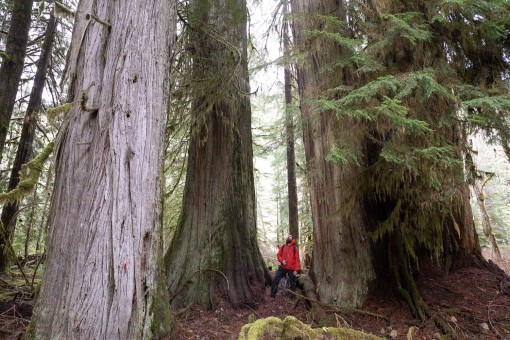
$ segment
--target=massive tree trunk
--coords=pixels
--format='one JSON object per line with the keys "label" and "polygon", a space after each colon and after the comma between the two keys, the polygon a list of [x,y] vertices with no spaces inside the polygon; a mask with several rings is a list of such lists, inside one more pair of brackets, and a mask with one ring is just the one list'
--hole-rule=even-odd
{"label": "massive tree trunk", "polygon": [[258,248],[256,223],[250,102],[247,63],[247,33],[246,28],[247,12],[245,0],[221,1],[193,0],[190,4],[188,25],[191,56],[193,61],[192,108],[194,118],[189,149],[188,164],[183,204],[180,220],[165,259],[168,278],[167,283],[173,307],[198,304],[213,308],[216,295],[227,297],[233,306],[252,305],[257,299],[257,290],[269,277]]}
{"label": "massive tree trunk", "polygon": [[313,251],[311,273],[316,284],[319,296],[326,303],[348,306],[357,306],[361,304],[368,290],[368,285],[374,274],[371,264],[370,243],[366,230],[366,221],[359,195],[354,195],[355,191],[354,187],[360,168],[354,164],[353,159],[342,165],[332,161],[339,147],[336,142],[343,140],[355,145],[354,156],[360,158],[363,134],[353,121],[346,119],[338,120],[334,112],[319,110],[312,102],[321,91],[340,85],[343,77],[341,71],[329,72],[322,72],[324,67],[343,52],[331,41],[311,36],[308,32],[320,28],[321,19],[313,15],[327,15],[341,18],[345,16],[344,4],[335,0],[310,1],[306,0],[292,0],[293,26],[294,40],[300,52],[305,55],[305,61],[298,69],[298,83],[301,100],[301,110],[303,125],[303,135],[309,179],[313,225]]}
{"label": "massive tree trunk", "polygon": [[[373,25],[372,30],[363,33],[373,39],[372,46],[366,47],[374,49],[383,71],[366,78],[364,85],[382,77],[399,79],[399,84],[386,93],[405,107],[405,116],[426,123],[427,132],[419,133],[401,128],[394,122],[380,129],[372,123],[367,145],[367,164],[371,167],[366,176],[371,184],[365,187],[366,211],[372,211],[371,221],[376,237],[374,261],[378,280],[389,278],[399,293],[408,303],[415,316],[423,320],[432,319],[445,330],[450,327],[432,312],[423,300],[414,281],[413,271],[421,261],[436,257],[448,269],[455,260],[480,251],[474,225],[465,173],[462,163],[465,137],[459,125],[458,106],[454,98],[447,94],[450,74],[441,74],[450,58],[443,35],[433,31],[436,26],[422,23],[433,21],[430,16],[435,13],[434,2],[431,9],[427,9],[425,3],[409,2],[371,1],[365,19]],[[404,18],[420,29],[421,36],[411,37],[396,34],[386,41],[386,45],[376,45],[385,40],[387,33],[398,25],[387,21],[386,13],[391,13],[392,18]],[[430,150],[446,150],[440,160],[436,159],[429,154]],[[388,157],[388,150],[392,150],[403,162],[399,164]],[[404,87],[414,79],[419,79],[410,92]],[[375,95],[366,101],[378,103],[386,101]]]}
{"label": "massive tree trunk", "polygon": [[175,32],[174,22],[176,2],[163,0],[112,1],[82,0],[78,6],[69,59],[68,77],[70,81],[69,97],[72,107],[60,132],[56,153],[56,179],[50,214],[47,248],[47,260],[34,320],[34,336],[39,339],[143,339],[155,337],[168,324],[159,322],[166,314],[158,315],[164,301],[163,290],[157,286],[161,256],[160,191],[170,52]]}
{"label": "massive tree trunk", "polygon": [[[8,191],[14,190],[20,181],[20,174],[21,166],[30,160],[32,153],[32,145],[34,140],[37,123],[37,115],[40,109],[47,70],[52,51],[53,42],[55,37],[56,29],[56,21],[54,16],[50,15],[47,27],[40,57],[37,63],[37,69],[34,80],[32,91],[30,96],[19,142],[7,190]],[[19,206],[19,201],[14,201],[5,205],[2,211],[1,218],[1,222],[4,229],[4,234],[0,236],[0,247],[6,247],[6,239],[11,241],[16,227],[16,216]],[[9,265],[9,256],[4,252],[0,252],[0,272],[3,272]]]}
{"label": "massive tree trunk", "polygon": [[[298,200],[296,177],[295,133],[295,129],[293,111],[291,108],[292,102],[292,86],[290,58],[290,43],[289,22],[283,22],[283,32],[284,52],[286,56],[284,74],[285,110],[286,143],[287,153],[287,174],[289,229],[290,234],[299,242]],[[285,0],[283,14],[285,18],[288,13],[288,1]]]}
{"label": "massive tree trunk", "polygon": [[30,26],[33,0],[16,0],[14,3],[9,31],[8,33],[5,52],[2,56],[2,65],[0,69],[0,159],[1,159],[17,94],[19,84],[23,70],[24,62],[28,40],[29,30]]}

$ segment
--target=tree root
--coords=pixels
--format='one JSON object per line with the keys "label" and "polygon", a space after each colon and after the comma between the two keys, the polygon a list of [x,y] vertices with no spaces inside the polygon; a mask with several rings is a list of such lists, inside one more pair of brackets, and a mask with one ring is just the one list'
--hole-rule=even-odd
{"label": "tree root", "polygon": [[[309,276],[306,275],[299,277],[298,282],[303,294],[299,294],[288,290],[287,291],[297,298],[305,300],[308,302],[313,320],[320,326],[326,326],[329,322],[325,308],[332,312],[339,313],[342,317],[342,319],[347,318],[347,315],[355,313],[357,314],[374,317],[389,322],[388,318],[382,315],[354,308],[349,308],[336,306],[325,303],[319,300],[318,296],[316,294],[315,287],[312,280]],[[297,300],[295,304],[297,304]]]}
{"label": "tree root", "polygon": [[501,293],[510,296],[510,276],[496,264],[493,261],[485,259],[480,253],[475,253],[474,255],[480,263],[492,273],[496,276],[499,281],[499,289]]}
{"label": "tree root", "polygon": [[[447,334],[455,334],[455,330],[450,326],[446,320],[431,311],[419,292],[410,269],[410,259],[408,254],[404,248],[402,236],[399,230],[394,232],[394,239],[390,243],[388,248],[389,252],[390,269],[392,272],[398,291],[407,303],[415,317],[420,319],[425,323],[431,320],[435,325],[437,327]],[[392,249],[397,252],[393,254]]]}
{"label": "tree root", "polygon": [[225,279],[227,284],[227,291],[230,290],[230,285],[228,280],[225,274],[222,272],[218,270],[210,268],[205,268],[191,273],[183,282],[183,283],[176,288],[174,293],[171,295],[169,300],[171,301],[179,294],[180,290],[184,288],[189,282],[194,275],[198,274],[202,274],[203,272],[210,271],[215,272],[222,275]]}
{"label": "tree root", "polygon": [[360,309],[354,308],[340,307],[328,304],[315,299],[309,298],[303,295],[287,290],[290,293],[299,298],[301,298],[311,302],[328,308],[335,312],[343,315],[347,314],[354,313],[366,316],[369,316],[384,320],[389,322],[389,319],[383,315],[366,311]]}

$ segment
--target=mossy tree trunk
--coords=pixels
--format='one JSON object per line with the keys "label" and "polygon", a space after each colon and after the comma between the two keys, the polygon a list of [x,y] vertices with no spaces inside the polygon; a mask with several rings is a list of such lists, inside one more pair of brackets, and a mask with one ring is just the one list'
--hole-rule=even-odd
{"label": "mossy tree trunk", "polygon": [[13,6],[12,15],[9,30],[5,47],[5,52],[2,53],[2,64],[0,68],[0,159],[1,159],[8,132],[19,84],[23,70],[28,40],[31,19],[33,0],[15,0]]}
{"label": "mossy tree trunk", "polygon": [[167,281],[172,306],[177,307],[198,304],[213,308],[215,295],[227,297],[233,306],[252,305],[257,301],[257,292],[270,278],[262,259],[257,242],[250,102],[247,63],[247,9],[245,0],[223,1],[192,0],[188,17],[188,29],[190,50],[193,63],[193,81],[191,88],[193,97],[192,112],[194,121],[191,132],[183,205],[179,223],[165,258],[167,274]]}
{"label": "mossy tree trunk", "polygon": [[[417,271],[419,262],[433,257],[448,270],[457,259],[481,252],[475,230],[469,195],[469,189],[462,163],[465,141],[459,121],[458,105],[453,97],[435,89],[444,85],[447,89],[450,75],[436,72],[429,79],[430,83],[423,82],[401,99],[407,110],[406,115],[410,118],[425,122],[430,129],[426,134],[397,134],[394,128],[382,132],[372,133],[367,144],[367,162],[371,170],[366,172],[372,184],[365,188],[367,197],[365,209],[371,211],[371,225],[388,231],[374,243],[374,264],[379,282],[389,278],[398,292],[407,302],[416,317],[423,320],[432,319],[447,332],[452,328],[431,311],[423,300],[414,280],[413,271]],[[396,75],[404,78],[409,75],[426,74],[431,70],[445,69],[449,59],[444,37],[438,32],[430,32],[430,37],[424,38],[434,26],[426,27],[418,24],[423,18],[432,21],[431,15],[435,13],[433,5],[428,10],[423,3],[415,2],[397,3],[390,1],[370,2],[367,18],[376,29],[371,36],[375,41],[384,40],[388,30],[384,17],[388,12],[395,16],[414,18],[416,27],[424,30],[419,43],[407,37],[396,35],[378,55],[379,60],[384,68],[384,72],[366,80],[367,82],[379,76]],[[393,145],[404,145],[400,150],[426,149],[443,148],[448,151],[440,162],[431,158],[418,155],[419,162],[408,168],[387,161],[382,154],[384,148]],[[432,90],[426,85],[441,84]]]}
{"label": "mossy tree trunk", "polygon": [[[20,181],[20,174],[21,166],[30,160],[32,153],[32,147],[36,130],[38,113],[41,107],[42,97],[49,62],[51,57],[52,49],[56,31],[56,20],[54,16],[50,15],[40,56],[38,62],[32,90],[29,100],[25,117],[17,150],[11,173],[7,191],[14,190]],[[19,207],[19,201],[15,201],[6,204],[3,208],[1,216],[1,222],[5,232],[4,235],[0,235],[0,247],[5,247],[6,239],[11,241],[15,231],[16,223],[16,217]],[[0,272],[9,267],[9,257],[5,252],[0,252]]]}
{"label": "mossy tree trunk", "polygon": [[[332,42],[310,34],[312,30],[319,29],[324,24],[317,15],[333,16],[342,19],[345,15],[344,3],[333,0],[292,0],[293,26],[293,33],[295,44],[304,57],[304,61],[297,69],[303,129],[303,136],[309,181],[313,224],[313,251],[311,273],[322,301],[330,304],[348,306],[357,306],[361,304],[368,290],[368,285],[373,276],[370,249],[370,241],[366,231],[366,220],[359,195],[355,195],[355,182],[360,169],[353,160],[362,158],[362,132],[354,121],[347,119],[338,119],[333,111],[320,110],[312,102],[323,91],[341,84],[345,75],[339,70],[324,72],[324,68],[341,55],[343,51]],[[342,152],[339,141],[347,141],[352,146],[350,162],[335,162],[337,154]]]}
{"label": "mossy tree trunk", "polygon": [[77,8],[68,68],[69,90],[69,101],[73,103],[60,132],[56,152],[56,176],[49,220],[46,266],[33,321],[33,335],[38,339],[150,339],[164,331],[168,317],[158,302],[164,301],[164,291],[158,285],[158,267],[162,262],[162,239],[160,219],[160,194],[164,133],[167,107],[169,63],[175,31],[176,1],[157,0],[115,1],[82,0]]}

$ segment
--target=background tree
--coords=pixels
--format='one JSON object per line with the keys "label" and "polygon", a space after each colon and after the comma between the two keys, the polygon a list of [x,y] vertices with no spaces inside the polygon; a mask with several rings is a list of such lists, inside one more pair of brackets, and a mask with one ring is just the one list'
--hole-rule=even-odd
{"label": "background tree", "polygon": [[[289,27],[290,23],[286,19],[283,23],[282,37],[285,56],[284,77],[284,84],[285,102],[286,106],[285,111],[286,141],[287,154],[288,204],[289,232],[299,242],[299,238],[298,201],[296,173],[295,132],[295,129],[292,106],[293,101],[292,90],[292,79],[290,59],[290,36]],[[283,7],[283,15],[285,19],[289,12],[289,5],[288,1],[284,0]]]}
{"label": "background tree", "polygon": [[482,179],[473,183],[473,189],[475,196],[476,201],[480,211],[481,217],[481,225],[483,232],[485,236],[488,240],[489,244],[497,259],[501,260],[501,253],[498,246],[496,238],[494,234],[490,217],[485,201],[485,196],[484,189],[488,182],[493,178],[494,174],[490,173],[486,174],[486,178],[482,178]]}
{"label": "background tree", "polygon": [[8,36],[7,35],[5,51],[1,54],[2,58],[2,64],[0,68],[0,93],[3,93],[0,97],[0,157],[1,159],[4,147],[15,102],[19,84],[23,70],[24,63],[29,35],[32,11],[33,0],[21,0],[14,1]]}
{"label": "background tree", "polygon": [[[42,96],[46,80],[47,71],[52,52],[53,43],[55,38],[56,30],[56,20],[54,16],[50,15],[47,27],[40,57],[37,63],[37,70],[35,76],[32,90],[23,123],[20,139],[12,169],[7,191],[12,191],[17,187],[20,181],[20,172],[23,164],[27,163],[31,157],[39,113],[41,109],[42,100]],[[4,234],[0,236],[0,247],[7,247],[6,240],[12,241],[16,225],[16,217],[19,207],[20,196],[12,195],[4,206],[1,216],[1,223],[4,229]],[[9,256],[4,252],[0,252],[0,272],[4,271],[9,265]]]}
{"label": "background tree", "polygon": [[169,314],[158,315],[158,311],[164,311],[164,290],[157,291],[158,261],[161,248],[160,211],[159,200],[170,52],[174,39],[175,2],[161,1],[103,2],[84,0],[79,3],[73,37],[68,69],[70,109],[58,140],[56,152],[56,179],[49,221],[50,226],[47,259],[33,327],[36,338],[149,338],[169,325],[159,321]]}
{"label": "background tree", "polygon": [[192,96],[191,110],[193,115],[182,211],[178,226],[166,256],[167,282],[173,307],[197,303],[212,308],[215,294],[226,295],[232,305],[253,304],[256,300],[257,295],[254,289],[262,286],[269,277],[258,248],[256,223],[250,102],[247,63],[247,9],[245,0],[227,1],[194,0],[189,3],[189,8],[185,11],[192,65],[192,81],[190,89]]}
{"label": "background tree", "polygon": [[[65,61],[65,56],[69,43],[72,28],[67,19],[73,17],[68,15],[66,19],[61,17],[57,26],[55,35],[54,52],[49,59],[46,78],[37,76],[39,85],[44,84],[44,92],[42,96],[41,109],[36,119],[32,119],[34,139],[32,145],[33,153],[40,154],[29,164],[23,165],[21,172],[24,178],[19,188],[0,194],[0,198],[2,202],[18,200],[19,210],[12,222],[18,225],[10,235],[11,239],[8,246],[15,255],[11,257],[21,260],[17,264],[36,264],[32,260],[40,256],[39,250],[45,246],[42,240],[45,229],[49,196],[53,183],[51,167],[40,156],[47,153],[47,144],[54,139],[60,119],[49,113],[49,122],[42,113],[49,106],[56,106],[62,103],[61,89],[59,85]],[[0,165],[0,185],[4,187],[3,191],[7,191],[10,179],[10,174],[18,174],[18,170],[12,171],[16,157],[25,147],[18,148],[25,121],[29,103],[34,104],[34,88],[36,75],[42,71],[38,65],[41,57],[49,19],[53,12],[60,14],[55,8],[59,3],[40,1],[30,25],[29,38],[27,45],[25,61],[21,78],[17,91],[16,100]],[[0,49],[2,49],[8,32],[4,30],[0,32]],[[12,11],[12,2],[0,5],[0,11]],[[8,29],[9,20],[4,19],[2,24]],[[73,7],[73,0],[65,0],[66,4]],[[34,276],[35,283],[40,278]],[[24,137],[28,136],[25,129]],[[33,257],[35,251],[39,254]]]}

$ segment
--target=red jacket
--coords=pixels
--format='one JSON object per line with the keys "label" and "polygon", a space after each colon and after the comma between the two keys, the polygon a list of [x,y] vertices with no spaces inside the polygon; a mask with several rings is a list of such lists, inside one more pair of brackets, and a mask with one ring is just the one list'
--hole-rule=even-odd
{"label": "red jacket", "polygon": [[[286,244],[280,247],[278,253],[277,257],[283,268],[289,270],[300,271],[300,265],[299,250],[295,244],[294,238],[290,243],[291,244]],[[287,261],[286,266],[281,263],[285,260]]]}

